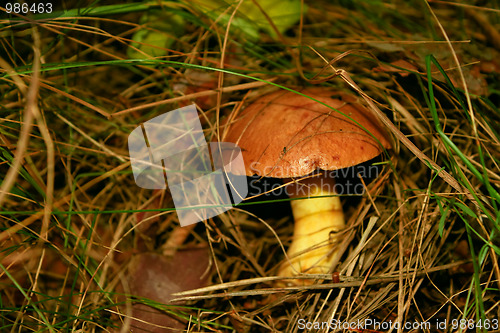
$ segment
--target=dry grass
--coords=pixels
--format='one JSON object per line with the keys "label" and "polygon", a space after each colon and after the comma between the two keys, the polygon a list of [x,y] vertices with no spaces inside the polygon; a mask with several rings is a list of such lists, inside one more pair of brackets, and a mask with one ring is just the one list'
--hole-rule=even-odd
{"label": "dry grass", "polygon": [[[0,191],[0,329],[7,331],[127,331],[131,324],[161,330],[158,326],[140,325],[134,306],[144,304],[183,318],[181,326],[189,331],[300,332],[305,323],[345,323],[368,319],[384,323],[432,323],[431,328],[395,329],[391,331],[461,332],[465,321],[479,331],[498,331],[500,275],[498,260],[500,253],[500,153],[499,72],[498,8],[478,8],[441,1],[367,2],[311,3],[299,24],[275,39],[264,35],[256,42],[203,14],[190,2],[166,4],[163,11],[182,15],[186,22],[184,34],[175,37],[164,56],[132,61],[126,53],[132,43],[132,34],[142,28],[138,22],[148,3],[128,7],[117,1],[95,2],[97,10],[87,15],[71,10],[76,2],[66,0],[61,16],[24,25],[0,18],[0,173],[2,180]],[[279,87],[292,88],[309,84],[327,86],[338,92],[348,93],[375,111],[394,139],[394,147],[385,155],[377,179],[366,180],[367,191],[363,197],[344,197],[348,227],[339,246],[342,256],[332,271],[339,272],[339,282],[332,275],[304,276],[317,281],[309,287],[275,288],[276,273],[293,233],[287,199],[263,196],[189,229],[180,229],[169,191],[144,190],[135,185],[127,149],[128,134],[142,122],[194,101],[198,104],[207,138],[220,135],[219,119],[235,114],[260,94]],[[167,259],[179,248],[206,248],[210,254],[207,258],[186,260],[179,269],[209,263],[211,268],[202,274],[207,287],[175,293],[189,308],[172,307],[134,295],[130,278],[143,253],[155,253]],[[359,331],[322,326],[313,332]],[[369,332],[390,331],[387,327],[371,327]]]}

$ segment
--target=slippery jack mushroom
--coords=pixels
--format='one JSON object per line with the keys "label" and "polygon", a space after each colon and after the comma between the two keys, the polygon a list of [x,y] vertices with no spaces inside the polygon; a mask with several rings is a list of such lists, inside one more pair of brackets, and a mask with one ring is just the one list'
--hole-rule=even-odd
{"label": "slippery jack mushroom", "polygon": [[[334,108],[354,119],[361,127],[348,118],[332,109],[307,97],[286,91],[280,91],[263,96],[243,110],[225,131],[223,141],[234,142],[241,148],[248,176],[256,175],[266,177],[285,178],[285,181],[295,181],[285,189],[291,197],[309,197],[313,199],[292,200],[291,204],[295,222],[292,242],[287,251],[288,259],[280,267],[278,276],[293,277],[303,273],[316,274],[325,274],[330,271],[335,255],[338,242],[338,232],[346,226],[339,196],[335,191],[335,183],[333,179],[319,173],[301,181],[294,180],[320,170],[334,170],[354,166],[376,157],[386,148],[390,147],[389,141],[373,116],[361,105],[331,98],[331,88],[308,88],[300,92]],[[307,284],[309,280],[292,279],[284,282],[292,284]]]}

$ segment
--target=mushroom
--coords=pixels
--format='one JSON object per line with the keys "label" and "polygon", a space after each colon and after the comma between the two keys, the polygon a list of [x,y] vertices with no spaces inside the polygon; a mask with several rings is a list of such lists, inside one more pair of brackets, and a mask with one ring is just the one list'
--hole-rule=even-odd
{"label": "mushroom", "polygon": [[[278,276],[293,277],[302,273],[319,274],[328,273],[336,256],[336,247],[339,241],[339,232],[346,226],[340,201],[333,178],[327,177],[326,171],[350,167],[374,158],[390,145],[385,133],[380,127],[374,117],[360,104],[344,102],[338,99],[331,98],[332,92],[330,88],[310,88],[300,91],[307,97],[288,91],[279,91],[263,96],[243,110],[239,116],[226,127],[224,141],[236,143],[242,150],[247,176],[257,175],[264,177],[291,178],[293,182],[286,187],[286,191],[292,198],[305,197],[311,198],[304,200],[292,200],[291,204],[295,222],[292,242],[287,251],[288,259],[279,268]],[[298,280],[292,279],[291,284],[307,283]],[[313,175],[302,180],[294,179],[309,175]],[[354,119],[357,124],[347,117]]]}

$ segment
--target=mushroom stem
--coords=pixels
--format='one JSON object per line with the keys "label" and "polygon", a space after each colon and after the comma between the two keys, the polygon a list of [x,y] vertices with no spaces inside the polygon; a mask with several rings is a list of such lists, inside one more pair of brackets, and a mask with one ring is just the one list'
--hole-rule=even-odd
{"label": "mushroom stem", "polygon": [[[281,265],[278,275],[286,277],[296,276],[302,273],[317,274],[325,274],[329,272],[337,252],[335,248],[339,240],[337,233],[345,227],[345,222],[340,200],[334,189],[335,185],[333,179],[324,176],[320,176],[307,179],[287,186],[287,191],[292,198],[299,197],[320,197],[301,200],[292,200],[291,205],[295,221],[293,239],[287,252],[288,260]],[[288,283],[296,284],[307,284],[310,280],[287,280]]]}

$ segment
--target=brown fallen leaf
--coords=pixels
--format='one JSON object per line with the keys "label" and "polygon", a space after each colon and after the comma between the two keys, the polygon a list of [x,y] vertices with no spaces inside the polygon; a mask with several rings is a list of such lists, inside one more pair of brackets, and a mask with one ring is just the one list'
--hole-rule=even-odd
{"label": "brown fallen leaf", "polygon": [[[169,258],[156,253],[142,253],[133,258],[129,267],[127,279],[131,296],[137,299],[145,298],[166,305],[181,305],[181,303],[171,303],[172,293],[203,287],[207,281],[207,275],[203,275],[208,268],[209,260],[207,248],[196,248],[198,249],[181,250],[177,251],[174,256]],[[132,306],[132,318],[128,332],[178,332],[186,328],[188,323],[165,312],[137,301]],[[174,306],[171,310],[176,311]]]}

